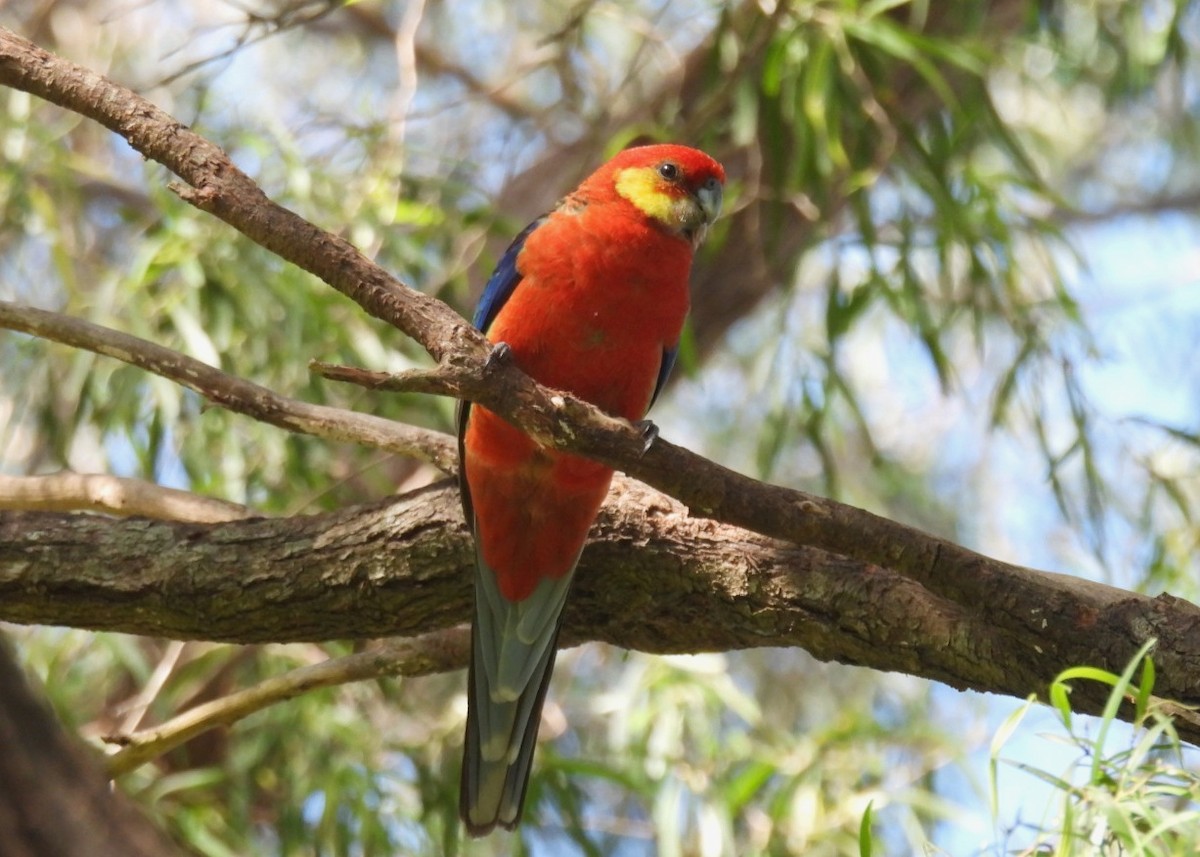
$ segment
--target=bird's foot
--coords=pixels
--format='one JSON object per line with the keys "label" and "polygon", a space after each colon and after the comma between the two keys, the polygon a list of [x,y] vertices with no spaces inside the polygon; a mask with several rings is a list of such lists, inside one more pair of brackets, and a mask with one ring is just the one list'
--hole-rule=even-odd
{"label": "bird's foot", "polygon": [[643,447],[641,451],[643,455],[650,449],[654,442],[659,436],[659,428],[652,420],[646,419],[633,422],[633,426],[639,431],[643,441]]}
{"label": "bird's foot", "polygon": [[512,357],[512,349],[505,341],[495,342],[492,349],[488,355],[485,362],[485,368],[489,369],[509,363]]}

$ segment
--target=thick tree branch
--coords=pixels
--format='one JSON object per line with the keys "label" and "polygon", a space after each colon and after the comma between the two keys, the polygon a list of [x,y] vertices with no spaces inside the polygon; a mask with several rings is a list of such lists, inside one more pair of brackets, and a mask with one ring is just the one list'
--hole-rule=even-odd
{"label": "thick tree branch", "polygon": [[[1032,591],[1035,605],[1047,599],[1056,615],[1078,615],[1071,621],[1086,622],[1090,609],[1045,575],[996,562],[891,521],[825,499],[755,482],[704,460],[687,451],[660,441],[646,455],[646,459],[667,454],[667,473],[674,469],[678,494],[693,499],[693,512],[711,504],[725,510],[722,516],[749,529],[774,533],[799,545],[805,543],[899,571],[969,609],[981,604],[1004,605],[1006,594],[1018,587]],[[452,468],[452,440],[443,436],[364,415],[288,400],[266,389],[226,374],[170,350],[125,334],[61,315],[0,303],[0,324],[119,358],[180,382],[224,406],[294,430],[390,448],[434,450],[442,467]],[[1010,610],[993,618],[1036,637],[1040,632],[1044,614]],[[1125,644],[1135,650],[1148,634],[1128,638]],[[1067,578],[1076,590],[1087,590],[1088,582]],[[586,407],[581,403],[567,401],[564,410]],[[638,460],[626,469],[640,476]],[[486,372],[503,372],[505,367],[493,364]]]}
{"label": "thick tree branch", "polygon": [[[348,245],[271,202],[222,152],[134,94],[0,29],[0,80],[98,120],[190,183],[181,195],[290,261],[305,268],[419,341],[440,364],[437,377],[444,391],[483,403],[548,445],[589,455],[641,479],[686,503],[691,513],[725,523],[695,520],[665,498],[624,484],[628,500],[609,508],[599,525],[599,542],[585,553],[578,595],[569,609],[566,639],[601,638],[647,651],[693,651],[763,645],[800,645],[822,657],[925,675],[954,685],[1022,695],[1037,690],[1062,667],[1084,662],[1118,669],[1150,636],[1158,637],[1159,690],[1181,700],[1200,700],[1200,664],[1195,646],[1200,610],[1171,598],[1150,599],[1077,579],[1008,565],[872,514],[805,493],[758,483],[661,440],[644,454],[639,432],[583,403],[541,388],[510,365],[487,363],[489,345],[449,308],[398,283]],[[205,527],[142,521],[108,522],[41,514],[0,514],[0,610],[12,621],[61,623],[178,636],[248,641],[415,634],[455,624],[466,617],[466,544],[452,489],[434,487],[388,505],[316,517]],[[1096,703],[1081,693],[1076,701],[1085,710]]]}
{"label": "thick tree branch", "polygon": [[[1120,671],[1134,642],[1158,636],[1156,693],[1184,701],[1200,701],[1200,608],[1168,596],[1154,599],[1064,576],[1024,571],[1042,584],[1020,587],[964,606],[888,569],[759,536],[733,526],[692,518],[680,504],[631,480],[619,478],[585,551],[563,630],[565,646],[593,639],[650,652],[693,652],[767,646],[801,646],[823,659],[921,675],[953,686],[1022,696],[1039,691],[1063,668],[1087,662]],[[213,526],[37,513],[0,513],[0,619],[246,643],[417,635],[456,626],[468,617],[472,553],[454,487],[442,483],[384,503],[316,516],[237,522]],[[1105,698],[1081,686],[1073,703],[1084,711],[1101,709]],[[1200,723],[1184,720],[1179,729],[1191,741],[1200,740]]]}

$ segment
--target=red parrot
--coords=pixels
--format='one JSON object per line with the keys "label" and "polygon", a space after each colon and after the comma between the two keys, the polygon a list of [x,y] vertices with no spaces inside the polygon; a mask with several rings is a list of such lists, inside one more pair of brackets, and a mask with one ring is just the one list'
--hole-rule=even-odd
{"label": "red parrot", "polygon": [[[498,348],[503,342],[516,366],[544,385],[564,391],[632,422],[643,418],[672,368],[689,303],[689,275],[694,252],[720,210],[725,176],[722,166],[701,151],[678,145],[653,145],[623,150],[516,237],[490,278],[473,321]],[[606,495],[614,471],[588,459],[540,447],[524,433],[485,408],[464,403],[459,408],[460,483],[465,517],[476,544],[475,604],[460,805],[462,821],[473,836],[482,836],[499,824],[511,830],[519,823],[565,600],[588,531]]]}

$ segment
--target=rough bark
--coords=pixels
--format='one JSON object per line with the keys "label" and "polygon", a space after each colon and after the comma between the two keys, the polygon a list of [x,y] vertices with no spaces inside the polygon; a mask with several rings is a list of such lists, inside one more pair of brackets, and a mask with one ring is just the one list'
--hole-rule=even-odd
{"label": "rough bark", "polygon": [[[654,653],[713,651],[766,646],[802,647],[819,658],[914,674],[963,688],[1015,695],[1041,694],[1061,669],[1086,663],[1119,671],[1145,638],[1158,637],[1156,694],[1183,702],[1200,700],[1200,608],[1177,599],[1148,597],[1062,575],[1009,566],[981,557],[958,567],[941,560],[942,572],[963,578],[954,598],[885,567],[761,536],[734,526],[691,517],[680,503],[630,480],[620,478],[592,534],[566,614],[563,644],[595,640]],[[0,513],[0,619],[242,643],[414,635],[462,623],[469,616],[470,547],[453,486],[443,483],[382,503],[322,515],[206,525],[45,513]],[[1100,711],[1105,695],[1082,684],[1071,701],[1082,711]],[[1200,741],[1200,719],[1181,711],[1180,735]]]}
{"label": "rough bark", "polygon": [[[767,646],[803,647],[820,658],[925,676],[958,687],[1017,695],[1038,692],[1062,668],[1087,663],[1118,670],[1147,637],[1159,638],[1157,694],[1200,703],[1200,608],[1167,596],[1154,599],[1077,579],[1008,565],[850,507],[747,479],[662,442],[642,457],[638,434],[580,404],[551,395],[508,367],[482,367],[487,348],[472,330],[444,307],[397,284],[347,245],[272,203],[213,146],[129,92],[0,30],[0,80],[96,119],[190,182],[180,195],[318,276],[418,340],[452,371],[430,380],[428,389],[469,396],[499,411],[550,444],[588,453],[668,491],[690,506],[624,480],[597,523],[567,614],[563,643],[594,639],[651,652],[689,652]],[[410,636],[455,625],[468,617],[470,550],[453,488],[441,484],[383,503],[317,516],[204,525],[47,513],[0,512],[0,619],[236,642]],[[49,712],[30,697],[6,652],[0,651],[0,792],[0,843],[12,854],[164,854],[171,851],[55,728]],[[813,222],[782,201],[762,198],[734,214],[722,255],[699,269],[694,322],[699,349],[707,350],[739,316],[792,275],[797,256],[813,237]],[[505,210],[535,212],[550,204],[542,189],[570,186],[558,177],[589,159],[569,147],[513,182],[505,196]],[[696,106],[707,75],[699,50],[687,62],[679,89],[683,113]],[[735,177],[771,168],[766,150],[720,152]],[[1103,693],[1083,684],[1071,699],[1080,711],[1100,710]],[[930,107],[899,78],[893,88],[915,118]],[[1177,726],[1184,739],[1200,742],[1200,719],[1181,709]],[[1014,2],[992,4],[991,25],[1012,26]],[[934,4],[930,28],[961,26],[944,4]],[[760,225],[769,220],[783,237],[764,255]]]}
{"label": "rough bark", "polygon": [[0,852],[9,857],[164,857],[182,852],[160,834],[120,792],[113,790],[99,765],[82,745],[65,734],[48,706],[32,692],[4,642],[0,639],[0,842]]}
{"label": "rough bark", "polygon": [[[921,674],[953,685],[1023,695],[1038,690],[1063,667],[1087,663],[1119,669],[1147,637],[1158,636],[1158,691],[1181,701],[1200,700],[1200,664],[1194,644],[1200,610],[1171,598],[1151,599],[1075,579],[1011,566],[853,507],[746,478],[660,439],[647,452],[636,429],[537,385],[510,365],[485,361],[489,347],[450,309],[397,283],[347,245],[271,202],[212,145],[132,93],[0,29],[0,82],[31,91],[103,123],[192,184],[181,195],[334,286],[422,343],[441,364],[436,374],[407,380],[408,388],[472,398],[506,417],[549,446],[585,453],[661,489],[687,506],[626,486],[622,501],[607,509],[582,567],[578,591],[567,618],[566,640],[601,639],[649,651],[693,651],[767,645],[802,646],[820,657]],[[432,488],[389,504],[310,518],[239,522],[214,527],[43,514],[4,513],[0,520],[0,618],[188,637],[248,641],[413,634],[455,623],[466,617],[468,553],[451,490]],[[1074,699],[1083,711],[1098,706],[1085,689]]]}

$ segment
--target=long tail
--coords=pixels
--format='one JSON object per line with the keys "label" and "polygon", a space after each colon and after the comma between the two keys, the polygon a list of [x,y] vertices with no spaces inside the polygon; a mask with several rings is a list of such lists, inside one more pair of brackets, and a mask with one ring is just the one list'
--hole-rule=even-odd
{"label": "long tail", "polygon": [[496,587],[494,572],[477,556],[475,621],[472,634],[472,653],[468,686],[468,712],[460,796],[460,816],[471,836],[483,836],[499,825],[511,830],[520,822],[545,696],[556,656],[556,644],[563,608],[574,570],[559,580],[543,579],[531,595],[518,603],[506,600]]}

